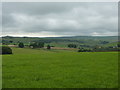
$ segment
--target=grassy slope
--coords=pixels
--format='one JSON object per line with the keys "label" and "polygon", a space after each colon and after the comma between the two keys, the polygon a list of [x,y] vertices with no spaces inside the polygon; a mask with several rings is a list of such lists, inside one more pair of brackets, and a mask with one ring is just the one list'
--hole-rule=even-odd
{"label": "grassy slope", "polygon": [[105,47],[112,46],[118,46],[116,45],[120,42],[111,42],[113,43],[109,43],[104,45]]}
{"label": "grassy slope", "polygon": [[86,52],[80,53],[76,52],[64,51],[63,50],[59,51],[54,50],[54,51],[41,50],[23,49],[17,48],[13,48],[14,55],[3,55],[3,88],[51,88],[78,88],[96,88],[117,87],[117,82],[118,78],[117,69],[118,66],[117,61],[118,57],[117,56],[117,52]]}

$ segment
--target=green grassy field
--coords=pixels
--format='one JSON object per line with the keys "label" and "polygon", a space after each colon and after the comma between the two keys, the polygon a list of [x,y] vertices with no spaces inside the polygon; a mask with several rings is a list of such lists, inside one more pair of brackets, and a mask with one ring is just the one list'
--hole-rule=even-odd
{"label": "green grassy field", "polygon": [[118,87],[118,53],[116,52],[79,52],[63,50],[44,50],[26,49],[16,48],[12,48],[14,54],[12,55],[3,55],[3,88],[113,88]]}

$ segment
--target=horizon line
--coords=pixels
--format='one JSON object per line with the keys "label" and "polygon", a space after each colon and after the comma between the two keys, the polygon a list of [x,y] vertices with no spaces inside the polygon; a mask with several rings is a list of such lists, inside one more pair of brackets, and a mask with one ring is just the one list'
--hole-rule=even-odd
{"label": "horizon line", "polygon": [[27,38],[32,37],[45,38],[50,38],[63,37],[115,37],[113,36],[118,37],[120,36],[116,35],[112,35],[108,36],[109,35],[104,36],[98,35],[93,36],[89,35],[85,35],[79,36],[81,35],[76,35],[72,36],[74,35],[68,36],[41,36],[43,37],[39,36],[17,36],[7,35],[3,35],[5,36],[0,36],[1,37],[29,37]]}

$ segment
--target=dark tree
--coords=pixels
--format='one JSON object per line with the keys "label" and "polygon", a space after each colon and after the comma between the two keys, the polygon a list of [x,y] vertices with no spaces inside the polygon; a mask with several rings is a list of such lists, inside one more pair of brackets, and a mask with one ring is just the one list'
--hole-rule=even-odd
{"label": "dark tree", "polygon": [[47,49],[51,49],[51,46],[49,45],[47,45]]}
{"label": "dark tree", "polygon": [[13,41],[8,41],[11,43],[13,43]]}
{"label": "dark tree", "polygon": [[18,45],[18,47],[23,48],[24,48],[24,45],[21,41]]}
{"label": "dark tree", "polygon": [[77,48],[77,45],[75,44],[68,44],[68,47],[71,48]]}
{"label": "dark tree", "polygon": [[39,42],[37,43],[39,48],[43,48],[44,47],[44,43],[43,42]]}
{"label": "dark tree", "polygon": [[116,45],[118,46],[119,47],[120,47],[120,43]]}

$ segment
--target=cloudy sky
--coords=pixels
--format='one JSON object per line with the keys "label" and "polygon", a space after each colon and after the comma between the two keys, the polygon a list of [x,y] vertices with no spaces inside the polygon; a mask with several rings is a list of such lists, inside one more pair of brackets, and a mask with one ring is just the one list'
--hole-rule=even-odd
{"label": "cloudy sky", "polygon": [[66,2],[68,3],[62,2],[16,2],[6,2],[2,3],[2,24],[3,28],[2,31],[2,35],[22,36],[42,37],[46,37],[65,36],[77,36],[75,35],[84,36],[111,36],[118,35],[118,3],[108,2],[100,2],[94,3],[96,2],[84,2],[86,3],[80,2],[74,2],[76,3],[70,2]]}

